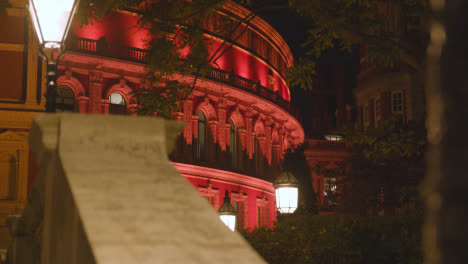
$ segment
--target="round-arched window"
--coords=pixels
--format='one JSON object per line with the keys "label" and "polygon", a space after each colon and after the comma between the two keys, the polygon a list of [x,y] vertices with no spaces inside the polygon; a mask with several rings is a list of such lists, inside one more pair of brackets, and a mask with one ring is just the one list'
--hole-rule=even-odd
{"label": "round-arched window", "polygon": [[74,94],[72,89],[67,86],[59,86],[57,87],[56,108],[56,112],[73,112],[74,110]]}
{"label": "round-arched window", "polygon": [[112,114],[126,114],[126,103],[124,98],[121,94],[117,93],[111,93],[109,97],[109,113]]}

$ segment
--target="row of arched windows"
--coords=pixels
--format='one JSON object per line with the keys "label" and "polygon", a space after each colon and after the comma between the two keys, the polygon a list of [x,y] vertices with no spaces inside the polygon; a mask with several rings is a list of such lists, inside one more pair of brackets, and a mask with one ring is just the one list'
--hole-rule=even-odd
{"label": "row of arched windows", "polygon": [[[197,155],[197,159],[200,161],[205,161],[207,156],[207,121],[205,115],[200,109],[197,113],[198,118],[197,127],[197,131],[198,139],[196,143]],[[228,150],[231,158],[230,162],[231,168],[238,168],[240,161],[238,160],[240,156],[238,152],[241,148],[240,143],[238,132],[236,126],[232,120],[230,120],[229,139],[229,146]],[[254,159],[257,170],[258,169],[263,166],[263,157],[262,157],[260,144],[256,134],[254,136]]]}
{"label": "row of arched windows", "polygon": [[[75,112],[75,97],[72,89],[67,86],[62,85],[57,87],[56,108],[56,112]],[[117,93],[112,93],[109,97],[109,114],[126,114],[126,110],[127,105],[124,98],[121,94]]]}

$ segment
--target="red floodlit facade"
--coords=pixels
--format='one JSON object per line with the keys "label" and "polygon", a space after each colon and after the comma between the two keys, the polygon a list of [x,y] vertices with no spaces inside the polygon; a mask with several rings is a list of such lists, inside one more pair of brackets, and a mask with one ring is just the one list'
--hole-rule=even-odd
{"label": "red floodlit facade", "polygon": [[[290,96],[288,84],[285,78],[285,69],[293,65],[292,54],[282,37],[266,22],[256,16],[251,22],[244,34],[213,66],[207,78],[198,81],[191,95],[183,103],[180,111],[173,114],[174,119],[185,122],[186,126],[179,136],[175,150],[171,155],[172,163],[190,183],[217,209],[222,205],[225,190],[229,191],[231,200],[238,211],[238,227],[243,228],[254,228],[258,226],[272,226],[276,218],[274,181],[279,172],[279,166],[285,150],[304,141],[303,129],[289,103]],[[77,24],[69,41],[67,50],[58,67],[58,79],[59,109],[83,113],[137,115],[131,111],[136,102],[130,92],[139,88],[144,71],[144,39],[147,35],[145,31],[136,28],[137,18],[132,12],[118,11],[92,24],[81,27]],[[230,1],[225,10],[206,23],[206,30],[210,33],[210,25],[246,16],[250,11]],[[222,42],[213,35],[206,33],[206,37],[214,43],[213,50]],[[190,82],[195,76],[179,76]]]}

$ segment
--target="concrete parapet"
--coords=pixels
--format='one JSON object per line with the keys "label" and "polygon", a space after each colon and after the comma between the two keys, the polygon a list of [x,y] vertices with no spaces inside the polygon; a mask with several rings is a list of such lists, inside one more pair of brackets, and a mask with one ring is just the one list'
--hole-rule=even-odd
{"label": "concrete parapet", "polygon": [[7,263],[113,263],[265,263],[238,233],[230,231],[221,221],[213,208],[168,161],[167,154],[172,149],[175,137],[182,128],[183,124],[152,117],[137,117],[69,114],[43,114],[35,117],[30,137],[30,145],[38,155],[41,169],[22,217],[9,217],[9,224],[14,240],[8,252]]}

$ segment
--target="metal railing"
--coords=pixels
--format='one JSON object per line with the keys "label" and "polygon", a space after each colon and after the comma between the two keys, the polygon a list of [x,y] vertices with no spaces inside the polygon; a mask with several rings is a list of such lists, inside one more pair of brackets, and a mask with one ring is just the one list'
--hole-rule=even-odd
{"label": "metal railing", "polygon": [[[140,63],[145,63],[145,58],[148,50],[107,42],[104,40],[95,40],[75,37],[70,39],[67,43],[67,50],[77,52],[97,55],[125,60]],[[292,115],[298,120],[301,120],[298,109],[293,108],[287,100],[277,93],[261,85],[259,81],[256,82],[240,76],[234,73],[211,67],[211,68],[206,77],[209,79],[227,84],[254,94],[274,103],[290,113]]]}

